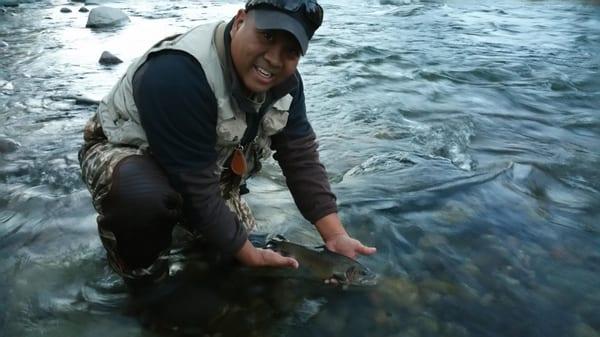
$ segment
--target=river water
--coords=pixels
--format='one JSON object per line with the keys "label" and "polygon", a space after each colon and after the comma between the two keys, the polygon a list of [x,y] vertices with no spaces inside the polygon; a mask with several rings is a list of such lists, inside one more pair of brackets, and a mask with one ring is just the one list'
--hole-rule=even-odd
{"label": "river water", "polygon": [[[0,336],[178,336],[183,335],[248,336],[600,336],[600,75],[600,4],[596,1],[439,0],[373,0],[359,1],[323,0],[326,17],[300,67],[305,82],[308,114],[320,139],[321,156],[337,194],[342,219],[353,236],[378,248],[378,254],[360,260],[381,275],[378,287],[363,289],[338,289],[301,279],[257,279],[239,271],[179,272],[159,294],[133,300],[107,265],[97,234],[91,200],[80,179],[76,153],[81,141],[82,126],[96,107],[74,100],[79,95],[99,100],[125,70],[126,64],[160,38],[207,21],[231,18],[243,3],[231,1],[157,1],[110,2],[130,16],[131,22],[122,27],[98,30],[84,29],[88,14],[77,12],[81,4],[58,1],[29,1],[16,7],[0,7],[0,325]],[[304,244],[319,242],[315,230],[299,216],[274,162],[266,162],[264,173],[251,184],[250,202],[263,231],[278,232]],[[105,49],[126,61],[117,66],[102,66],[96,61]],[[72,13],[60,13],[62,6],[73,9]]]}

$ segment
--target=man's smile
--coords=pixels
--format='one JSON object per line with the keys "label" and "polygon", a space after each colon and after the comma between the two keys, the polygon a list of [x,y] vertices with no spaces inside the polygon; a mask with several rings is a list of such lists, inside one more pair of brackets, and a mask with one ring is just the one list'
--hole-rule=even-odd
{"label": "man's smile", "polygon": [[270,79],[272,78],[274,74],[271,72],[257,65],[254,65],[254,68],[260,76],[266,79]]}

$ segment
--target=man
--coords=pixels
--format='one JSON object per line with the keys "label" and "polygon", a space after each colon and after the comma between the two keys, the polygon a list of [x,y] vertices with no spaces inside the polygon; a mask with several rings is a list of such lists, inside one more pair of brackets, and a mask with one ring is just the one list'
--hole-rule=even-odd
{"label": "man", "polygon": [[366,247],[346,233],[338,217],[334,194],[331,192],[324,167],[319,162],[315,135],[306,117],[302,79],[296,69],[300,57],[306,53],[309,41],[322,22],[323,9],[313,0],[249,0],[231,21],[202,25],[184,34],[163,39],[131,65],[126,73],[101,102],[96,113],[86,125],[83,144],[79,155],[83,178],[91,192],[98,215],[98,229],[112,268],[127,280],[155,280],[166,273],[165,253],[170,249],[173,226],[179,225],[189,230],[205,247],[236,259],[246,266],[298,267],[298,261],[269,250],[254,247],[246,238],[254,225],[254,218],[240,195],[248,192],[244,181],[260,170],[260,161],[273,150],[296,204],[304,217],[314,224],[329,249],[353,258],[360,254],[373,254],[376,248]]}

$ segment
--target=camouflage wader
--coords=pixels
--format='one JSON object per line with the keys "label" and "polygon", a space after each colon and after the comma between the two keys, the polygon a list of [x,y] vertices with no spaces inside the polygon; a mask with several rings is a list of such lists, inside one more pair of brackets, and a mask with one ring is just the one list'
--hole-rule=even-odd
{"label": "camouflage wader", "polygon": [[[79,159],[83,179],[91,194],[94,207],[99,214],[99,220],[103,215],[102,202],[108,194],[111,188],[113,173],[118,163],[127,157],[147,154],[147,148],[113,144],[108,142],[99,121],[96,113],[88,122],[84,129],[84,143],[79,152]],[[148,267],[131,269],[127,268],[120,257],[117,247],[117,240],[113,232],[102,226],[98,223],[98,230],[103,245],[106,250],[109,263],[113,270],[124,278],[129,279],[157,276],[167,271],[170,248],[161,252],[155,262]],[[221,179],[221,186],[222,195],[231,211],[235,213],[249,233],[257,224],[247,203],[240,196],[238,186],[232,186],[231,179]],[[185,234],[183,240],[192,241],[201,239],[201,235],[182,220],[178,224]]]}

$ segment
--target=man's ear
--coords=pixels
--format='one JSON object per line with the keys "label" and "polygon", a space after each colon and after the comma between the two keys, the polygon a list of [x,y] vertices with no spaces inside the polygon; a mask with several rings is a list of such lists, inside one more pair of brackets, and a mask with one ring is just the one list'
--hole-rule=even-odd
{"label": "man's ear", "polygon": [[234,19],[234,23],[232,28],[236,30],[237,31],[242,23],[246,20],[247,14],[247,12],[243,9],[239,9]]}

